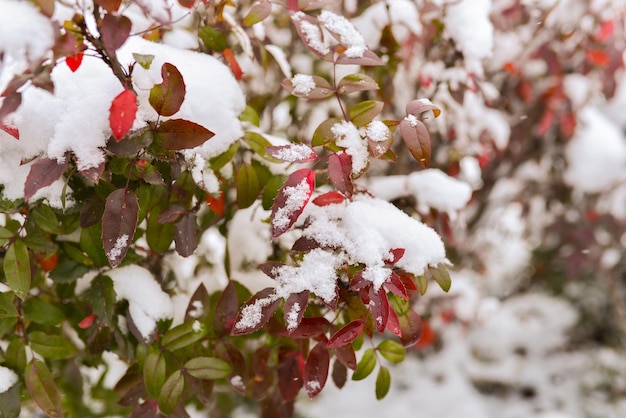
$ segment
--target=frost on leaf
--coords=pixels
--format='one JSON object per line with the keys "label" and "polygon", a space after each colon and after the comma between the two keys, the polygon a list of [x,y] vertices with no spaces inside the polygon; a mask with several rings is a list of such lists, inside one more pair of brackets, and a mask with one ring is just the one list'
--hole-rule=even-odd
{"label": "frost on leaf", "polygon": [[279,160],[286,162],[302,163],[317,160],[319,155],[309,146],[304,144],[290,144],[292,145],[276,146],[270,146],[265,148],[269,155]]}
{"label": "frost on leaf", "polygon": [[320,57],[323,57],[327,55],[331,52],[324,40],[322,31],[316,18],[305,14],[301,12],[295,12],[297,13],[292,13],[291,18],[298,34],[308,48],[313,52]]}
{"label": "frost on leaf", "polygon": [[301,169],[291,174],[279,192],[275,200],[271,210],[271,220],[272,238],[276,238],[288,230],[296,221],[304,209],[310,198],[315,186],[315,175],[312,169]]}
{"label": "frost on leaf", "polygon": [[137,196],[131,191],[127,189],[118,189],[111,193],[107,198],[104,211],[102,218],[102,237],[105,253],[109,262],[112,267],[116,267],[122,260],[125,256],[134,235],[137,224],[139,206]]}
{"label": "frost on leaf", "polygon": [[325,28],[338,38],[339,41],[347,48],[344,54],[350,58],[362,58],[367,48],[367,46],[363,37],[349,21],[344,17],[336,14],[325,9],[320,15],[319,19],[323,24]]}
{"label": "frost on leaf", "polygon": [[268,322],[280,304],[280,298],[274,292],[274,288],[266,288],[256,294],[248,301],[244,304],[240,310],[231,335],[241,335],[250,333],[256,331]]}

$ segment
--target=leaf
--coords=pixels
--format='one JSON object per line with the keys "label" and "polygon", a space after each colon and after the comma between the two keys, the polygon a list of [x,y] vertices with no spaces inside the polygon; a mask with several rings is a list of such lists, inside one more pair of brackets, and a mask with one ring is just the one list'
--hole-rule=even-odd
{"label": "leaf", "polygon": [[65,58],[65,62],[72,72],[76,72],[78,68],[79,68],[81,64],[83,59],[84,54],[82,51],[72,56],[68,56]]}
{"label": "leaf", "polygon": [[138,108],[137,103],[137,95],[131,90],[126,89],[114,98],[110,106],[109,123],[114,138],[119,142],[131,129],[135,120],[136,114]]}
{"label": "leaf", "polygon": [[214,331],[219,336],[227,335],[231,332],[236,320],[238,311],[238,300],[236,290],[233,282],[230,281],[220,296],[215,309],[214,324]]}
{"label": "leaf", "polygon": [[67,162],[59,164],[56,159],[40,158],[31,164],[30,170],[24,185],[24,200],[28,201],[34,196],[36,192],[45,187],[50,185],[60,178],[63,173],[67,170],[68,166]]}
{"label": "leaf", "polygon": [[311,338],[316,337],[325,333],[328,328],[330,324],[327,319],[320,317],[315,317],[313,318],[303,318],[301,321],[299,326],[288,335],[292,338]]}
{"label": "leaf", "polygon": [[183,7],[188,8],[192,8],[195,3],[196,0],[178,0],[178,3]]}
{"label": "leaf", "polygon": [[51,234],[61,234],[64,232],[63,227],[59,222],[55,212],[50,206],[43,204],[37,206],[31,211],[30,215],[37,225],[40,228],[44,231]]}
{"label": "leaf", "polygon": [[375,390],[377,400],[383,399],[387,394],[390,388],[391,378],[390,373],[388,368],[381,366],[379,369],[376,381]]}
{"label": "leaf", "polygon": [[0,293],[0,319],[13,318],[17,318],[18,316],[17,310],[13,302],[14,297],[9,291],[4,293]]}
{"label": "leaf", "polygon": [[400,132],[403,140],[409,151],[414,158],[422,167],[426,167],[429,165],[431,156],[431,140],[430,135],[424,123],[411,114],[400,122]]}
{"label": "leaf", "polygon": [[406,314],[398,317],[400,325],[402,335],[400,337],[403,347],[409,347],[414,345],[418,342],[421,337],[423,331],[423,327],[421,319],[417,313],[411,309]]}
{"label": "leaf", "polygon": [[232,49],[227,48],[222,51],[222,56],[228,65],[236,80],[241,80],[243,73],[241,68]]}
{"label": "leaf", "polygon": [[357,366],[356,355],[353,347],[351,344],[347,344],[342,346],[334,348],[335,355],[340,362],[348,369],[355,370]]}
{"label": "leaf", "polygon": [[202,26],[198,31],[198,35],[203,42],[206,47],[212,50],[217,52],[221,52],[227,48],[227,44],[225,35],[217,30],[210,26]]}
{"label": "leaf", "polygon": [[181,398],[184,387],[184,379],[180,370],[176,370],[173,374],[168,377],[163,386],[161,392],[158,397],[158,405],[161,413],[167,416],[173,412]]}
{"label": "leaf", "polygon": [[65,316],[61,310],[55,306],[39,298],[35,298],[31,297],[24,302],[23,307],[23,312],[26,318],[38,324],[54,326],[61,324],[65,320]]}
{"label": "leaf", "polygon": [[260,118],[257,112],[254,108],[249,105],[246,105],[246,106],[242,112],[239,116],[239,120],[243,122],[248,122],[255,126],[260,127]]}
{"label": "leaf", "polygon": [[382,112],[384,106],[384,102],[371,100],[363,101],[358,103],[349,110],[349,117],[351,122],[358,127],[364,126],[371,122],[372,120]]}
{"label": "leaf", "polygon": [[78,349],[66,338],[58,335],[51,335],[38,331],[29,332],[29,342],[33,350],[45,358],[50,359],[66,359],[74,356],[78,353]]}
{"label": "leaf", "polygon": [[102,23],[99,27],[101,37],[105,50],[110,57],[115,57],[117,49],[123,45],[129,37],[132,25],[131,20],[127,17],[123,15],[115,15],[107,13],[102,19]]}
{"label": "leaf", "polygon": [[96,0],[96,3],[100,6],[104,8],[107,12],[112,13],[116,12],[119,8],[122,0]]}
{"label": "leaf", "polygon": [[351,176],[352,170],[352,157],[345,152],[330,154],[328,162],[328,175],[331,182],[335,188],[345,196],[349,198],[352,196],[354,188]]}
{"label": "leaf", "polygon": [[439,116],[441,112],[441,110],[427,99],[420,99],[409,102],[406,106],[406,113],[420,118],[422,114],[426,112],[432,111],[435,118]]}
{"label": "leaf", "polygon": [[316,129],[313,135],[311,142],[312,147],[324,145],[330,142],[335,140],[335,137],[331,130],[334,125],[341,122],[342,120],[338,118],[331,118],[321,123]]}
{"label": "leaf", "polygon": [[240,209],[246,208],[252,205],[256,200],[261,190],[261,188],[258,175],[253,165],[244,163],[240,167],[236,174],[237,203]]}
{"label": "leaf", "polygon": [[209,318],[211,312],[210,311],[211,299],[206,289],[205,285],[201,282],[196,289],[190,299],[185,313],[184,322],[189,322],[197,320],[204,322]]}
{"label": "leaf", "polygon": [[61,406],[61,398],[60,393],[55,383],[51,373],[47,366],[41,361],[33,358],[27,365],[24,375],[24,379],[26,387],[31,397],[43,412],[52,417],[61,417],[63,413]]}
{"label": "leaf", "polygon": [[316,205],[321,207],[326,206],[333,204],[339,204],[344,202],[345,198],[343,194],[334,191],[330,191],[316,197],[312,202]]}
{"label": "leaf", "polygon": [[11,92],[13,93],[6,94],[2,103],[0,107],[0,124],[5,118],[5,117],[17,110],[20,105],[22,101],[22,94],[19,92]]}
{"label": "leaf", "polygon": [[319,157],[315,151],[309,146],[305,144],[289,144],[291,145],[275,146],[270,146],[265,148],[268,154],[276,159],[284,162],[301,163],[316,161]]}
{"label": "leaf", "polygon": [[19,417],[21,408],[21,396],[22,388],[21,384],[14,384],[4,392],[0,393],[0,416],[10,418]]}
{"label": "leaf", "polygon": [[146,239],[150,249],[158,253],[162,254],[168,251],[174,238],[176,227],[174,223],[162,223],[158,221],[158,217],[156,211],[154,211],[147,217],[146,235]]}
{"label": "leaf", "polygon": [[187,149],[191,149],[199,146],[214,136],[215,134],[201,125],[184,119],[171,119],[161,123],[155,130],[155,135],[158,142],[164,149],[177,151]]}
{"label": "leaf", "polygon": [[347,380],[347,368],[343,363],[339,361],[335,361],[333,365],[332,376],[333,382],[335,383],[336,387],[340,389],[343,388]]}
{"label": "leaf", "polygon": [[150,69],[152,63],[155,57],[154,55],[146,54],[132,53],[132,55],[136,62],[143,68],[147,70]]}
{"label": "leaf", "polygon": [[385,287],[395,295],[404,299],[408,299],[408,293],[404,284],[400,279],[400,278],[396,273],[392,271],[388,280],[385,284]]}
{"label": "leaf", "polygon": [[368,76],[364,74],[360,74],[355,74],[347,75],[341,79],[337,86],[337,92],[340,94],[347,94],[355,92],[364,91],[378,90],[379,88],[378,84],[375,80]]}
{"label": "leaf", "polygon": [[10,126],[1,122],[0,123],[0,130],[1,130],[9,134],[14,137],[14,138],[19,140],[19,131],[16,127]]}
{"label": "leaf", "polygon": [[247,27],[251,26],[262,21],[270,15],[272,7],[270,1],[265,0],[255,2],[253,6],[242,20],[242,26]]}
{"label": "leaf", "polygon": [[427,289],[428,285],[428,280],[427,275],[423,274],[419,276],[416,276],[417,283],[417,287],[419,291],[422,296],[424,295]]}
{"label": "leaf", "polygon": [[161,341],[161,344],[170,351],[175,351],[195,343],[205,337],[208,332],[207,326],[196,320],[195,321],[183,323],[169,330],[163,337]]}
{"label": "leaf", "polygon": [[448,292],[451,286],[451,279],[448,271],[444,264],[438,264],[437,267],[429,267],[428,270],[431,274],[435,280],[444,292]]}
{"label": "leaf", "polygon": [[54,14],[55,4],[55,0],[35,0],[35,2],[38,6],[40,10],[40,12],[49,18]]}
{"label": "leaf", "polygon": [[160,116],[171,116],[179,110],[185,98],[186,88],[182,75],[174,65],[169,63],[164,63],[161,68],[161,72],[163,81],[159,84],[153,86],[150,91],[149,98],[149,103]]}
{"label": "leaf", "polygon": [[292,294],[286,299],[284,307],[284,318],[287,330],[288,331],[293,331],[299,326],[303,318],[304,313],[308,305],[310,291],[306,290],[301,292]]}
{"label": "leaf", "polygon": [[11,289],[20,299],[24,299],[30,289],[31,281],[31,270],[29,254],[25,243],[20,239],[16,239],[7,249],[4,257],[3,266],[7,284]]}
{"label": "leaf", "polygon": [[143,371],[143,379],[147,393],[152,397],[156,399],[158,398],[164,384],[166,375],[166,363],[164,355],[160,350],[155,349],[150,351],[144,362]]}
{"label": "leaf", "polygon": [[280,190],[272,206],[270,216],[272,235],[272,240],[288,231],[297,220],[307,204],[315,187],[315,174],[313,170],[305,168],[296,171],[289,175],[288,179]]}
{"label": "leaf", "polygon": [[102,219],[102,239],[105,252],[111,266],[116,267],[124,258],[133,239],[137,225],[138,215],[138,200],[136,196],[131,190],[125,189],[117,189],[110,194],[107,198]]}
{"label": "leaf", "polygon": [[315,76],[310,76],[315,86],[310,88],[300,89],[298,88],[298,84],[294,85],[293,81],[295,77],[291,79],[287,79],[281,82],[281,86],[291,94],[297,97],[311,100],[324,99],[333,96],[335,93],[334,89],[326,79],[322,77],[313,75]]}
{"label": "leaf", "polygon": [[323,59],[328,59],[333,52],[324,46],[323,37],[323,33],[320,27],[318,19],[310,15],[301,13],[293,13],[296,11],[291,8],[291,20],[298,35],[307,48],[317,56]]}
{"label": "leaf", "polygon": [[386,359],[394,363],[399,363],[404,360],[406,351],[404,347],[400,344],[394,341],[390,340],[386,340],[382,342],[377,346],[378,352]]}
{"label": "leaf", "polygon": [[383,333],[386,327],[389,315],[390,308],[386,292],[382,286],[379,290],[375,291],[373,285],[369,291],[370,304],[369,305],[375,325],[379,332]]}
{"label": "leaf", "polygon": [[376,358],[374,350],[370,348],[363,353],[363,357],[361,359],[358,363],[355,371],[351,379],[357,381],[362,380],[369,376],[372,372],[376,364]]}
{"label": "leaf", "polygon": [[303,373],[300,364],[301,354],[298,352],[289,352],[280,362],[277,367],[278,385],[279,390],[282,397],[283,401],[290,401],[295,399],[303,385]]}
{"label": "leaf", "polygon": [[323,339],[315,345],[310,352],[305,365],[303,380],[304,380],[304,386],[309,398],[313,398],[321,392],[328,378],[330,361],[330,356],[326,346],[326,341]]}
{"label": "leaf", "polygon": [[80,248],[90,259],[95,267],[105,267],[108,263],[108,259],[104,251],[102,243],[102,229],[99,223],[88,227],[84,227],[81,231],[80,236]]}
{"label": "leaf", "polygon": [[230,364],[218,358],[212,357],[197,357],[191,359],[185,363],[184,367],[186,372],[193,377],[200,379],[213,380],[227,377],[232,371]]}
{"label": "leaf", "polygon": [[274,295],[274,287],[268,287],[258,292],[247,301],[240,309],[234,326],[231,332],[232,336],[248,334],[253,332],[259,329],[267,323],[271,318],[280,305],[281,299]]}
{"label": "leaf", "polygon": [[385,65],[385,62],[373,52],[370,50],[365,50],[362,57],[349,57],[345,54],[341,54],[334,63],[341,65],[349,65],[372,66],[378,66]]}
{"label": "leaf", "polygon": [[350,343],[356,339],[361,333],[363,329],[365,321],[361,319],[357,319],[347,324],[340,329],[332,335],[328,342],[327,347],[330,348],[336,348]]}
{"label": "leaf", "polygon": [[197,248],[200,234],[200,227],[198,226],[196,213],[188,212],[176,223],[174,237],[176,253],[183,257],[187,257],[193,254]]}

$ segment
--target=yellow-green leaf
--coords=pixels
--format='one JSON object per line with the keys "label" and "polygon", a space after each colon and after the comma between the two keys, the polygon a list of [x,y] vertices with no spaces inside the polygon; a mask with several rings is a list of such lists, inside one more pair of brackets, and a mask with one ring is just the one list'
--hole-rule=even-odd
{"label": "yellow-green leaf", "polygon": [[19,298],[24,299],[30,287],[31,281],[31,272],[29,255],[28,250],[25,244],[21,239],[17,239],[9,246],[6,252],[3,265],[6,279],[8,285]]}
{"label": "yellow-green leaf", "polygon": [[405,350],[403,346],[395,341],[391,340],[385,340],[378,345],[377,350],[383,357],[391,362],[395,363],[399,363],[403,361],[405,357]]}
{"label": "yellow-green leaf", "polygon": [[163,386],[158,398],[158,405],[161,412],[167,416],[173,412],[181,397],[184,387],[184,379],[180,370],[178,370],[168,377]]}
{"label": "yellow-green leaf", "polygon": [[231,366],[226,362],[218,358],[210,357],[196,357],[185,363],[184,367],[188,374],[196,378],[210,380],[223,378],[229,375],[232,370]]}
{"label": "yellow-green leaf", "polygon": [[352,380],[360,380],[364,379],[369,376],[372,372],[376,364],[376,357],[373,349],[370,348],[365,351],[360,361],[358,362],[357,367],[352,377]]}
{"label": "yellow-green leaf", "polygon": [[35,402],[45,413],[51,417],[62,417],[61,399],[60,394],[49,369],[41,360],[34,359],[27,365],[24,376],[24,380],[28,391],[31,397]]}
{"label": "yellow-green leaf", "polygon": [[381,366],[378,373],[375,386],[376,398],[379,400],[383,399],[387,394],[390,388],[391,379],[389,371],[387,367]]}

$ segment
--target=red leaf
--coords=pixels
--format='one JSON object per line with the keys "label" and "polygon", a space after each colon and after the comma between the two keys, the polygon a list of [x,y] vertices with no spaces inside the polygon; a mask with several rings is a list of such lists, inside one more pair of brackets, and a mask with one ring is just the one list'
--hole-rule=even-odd
{"label": "red leaf", "polygon": [[179,119],[172,119],[161,123],[157,128],[155,132],[157,140],[164,149],[169,150],[175,150],[175,151],[194,148],[201,145],[214,136],[214,133],[199,124],[187,120]]}
{"label": "red leaf", "polygon": [[197,223],[196,214],[192,212],[187,212],[180,221],[177,222],[175,226],[174,239],[176,252],[183,257],[188,257],[194,253],[198,244],[200,233],[200,229]]}
{"label": "red leaf", "polygon": [[372,282],[363,278],[363,270],[359,270],[350,281],[349,285],[349,289],[353,291],[355,291],[360,290],[372,285]]}
{"label": "red leaf", "polygon": [[97,184],[104,170],[105,166],[105,162],[103,162],[96,167],[92,167],[88,169],[80,170],[79,173],[81,174],[91,181]]}
{"label": "red leaf", "polygon": [[104,46],[106,51],[109,56],[114,56],[118,48],[122,46],[130,35],[132,24],[129,18],[125,16],[118,16],[111,14],[106,14],[102,20],[102,23],[99,29]]}
{"label": "red leaf", "polygon": [[281,299],[276,296],[272,287],[268,287],[260,291],[251,297],[240,309],[234,326],[231,332],[233,336],[248,334],[253,332],[259,329],[267,323],[280,305]]}
{"label": "red leaf", "polygon": [[319,158],[316,152],[310,146],[303,144],[289,144],[291,145],[277,146],[270,146],[265,148],[265,149],[269,155],[279,160],[286,162],[303,163],[317,160]]}
{"label": "red leaf", "polygon": [[102,218],[102,239],[105,252],[111,266],[116,267],[124,258],[133,239],[137,224],[139,206],[137,196],[131,191],[127,189],[117,189],[110,194],[107,198],[104,211]]}
{"label": "red leaf", "polygon": [[188,8],[192,8],[194,5],[195,4],[195,0],[178,0],[178,3],[183,7]]}
{"label": "red leaf", "polygon": [[423,331],[423,327],[421,319],[417,313],[411,309],[406,314],[398,317],[401,333],[400,339],[404,347],[409,347],[414,345],[418,342],[422,335]]}
{"label": "red leaf", "polygon": [[107,12],[111,13],[116,12],[119,8],[122,0],[96,0],[96,3],[100,6],[104,8]]}
{"label": "red leaf", "polygon": [[60,164],[55,160],[46,158],[41,158],[32,163],[31,168],[25,182],[24,189],[24,200],[27,201],[38,191],[43,188],[50,185],[60,177],[66,170],[68,166],[67,162]]}
{"label": "red leaf", "polygon": [[305,365],[304,376],[304,386],[307,393],[311,399],[321,392],[327,380],[329,370],[330,356],[328,351],[326,348],[326,341],[323,339],[322,341],[318,342],[309,354]]}
{"label": "red leaf", "polygon": [[429,165],[431,154],[431,142],[430,135],[424,123],[411,114],[404,119],[400,122],[400,131],[402,138],[411,154],[418,163],[424,167]]}
{"label": "red leaf", "polygon": [[425,348],[430,346],[435,343],[437,339],[437,335],[429,324],[429,321],[424,320],[426,321],[422,321],[423,331],[421,336],[416,345],[417,348]]}
{"label": "red leaf", "polygon": [[373,287],[371,287],[369,293],[370,302],[369,305],[375,325],[379,332],[383,333],[386,327],[388,321],[390,308],[386,292],[382,287],[376,292]]}
{"label": "red leaf", "polygon": [[308,252],[316,248],[320,248],[320,244],[314,240],[304,236],[299,237],[292,246],[291,250],[298,252]]}
{"label": "red leaf", "polygon": [[316,317],[314,318],[303,318],[297,328],[288,334],[292,338],[313,338],[325,333],[329,325],[329,323],[327,319],[320,317]]}
{"label": "red leaf", "polygon": [[275,199],[271,209],[271,218],[272,240],[288,231],[297,220],[307,204],[315,187],[315,174],[313,170],[306,168],[294,172],[288,178]]}
{"label": "red leaf", "polygon": [[[15,111],[20,105],[22,101],[22,97],[21,93],[17,92],[12,92],[5,95],[0,108],[0,122],[4,121],[4,118]],[[3,94],[7,92],[5,91]]]}
{"label": "red leaf", "polygon": [[587,52],[587,60],[591,63],[597,66],[604,67],[608,66],[611,60],[608,54],[601,50],[591,50]]}
{"label": "red leaf", "polygon": [[605,42],[609,40],[613,35],[615,31],[615,20],[607,20],[600,23],[600,28],[594,36],[597,41],[601,42]]}
{"label": "red leaf", "polygon": [[398,315],[394,309],[390,309],[389,314],[388,323],[387,321],[386,329],[388,330],[399,337],[402,335],[402,332]]}
{"label": "red leaf", "polygon": [[215,309],[214,326],[215,333],[219,336],[221,336],[229,334],[234,326],[238,311],[238,301],[235,287],[232,281],[230,281],[219,298]]}
{"label": "red leaf", "polygon": [[296,329],[300,324],[303,318],[303,316],[308,304],[310,293],[307,289],[299,293],[290,295],[285,302],[284,307],[284,318],[287,330],[292,331]]}
{"label": "red leaf", "polygon": [[290,352],[282,359],[277,368],[278,381],[278,385],[283,401],[290,401],[295,399],[303,384],[303,375],[302,370],[299,366],[299,357],[300,353],[296,352]]}
{"label": "red leaf", "polygon": [[351,344],[347,344],[342,346],[334,348],[334,353],[337,358],[343,365],[352,370],[355,370],[357,365],[356,357],[354,349]]}
{"label": "red leaf", "polygon": [[150,105],[154,108],[157,113],[162,116],[171,116],[179,110],[184,100],[186,91],[186,86],[182,76],[176,67],[173,64],[167,63],[162,64],[161,72],[163,81],[159,84],[154,85],[150,90],[149,101]]}
{"label": "red leaf", "polygon": [[222,51],[222,56],[228,65],[236,80],[241,80],[243,73],[231,48],[227,48]]}
{"label": "red leaf", "polygon": [[270,278],[275,279],[275,276],[274,269],[278,267],[284,266],[284,264],[280,262],[276,261],[268,261],[270,262],[263,263],[259,265],[258,266],[259,269]]}
{"label": "red leaf", "polygon": [[344,195],[338,192],[331,191],[316,197],[312,202],[318,206],[326,206],[331,204],[335,204],[344,203],[345,199]]}
{"label": "red leaf", "polygon": [[87,316],[78,323],[78,327],[82,329],[86,329],[90,327],[93,323],[95,319],[95,315],[93,314]]}
{"label": "red leaf", "polygon": [[392,255],[394,257],[390,259],[386,259],[385,262],[389,264],[395,264],[402,258],[405,253],[405,249],[403,248],[394,248],[389,250]]}
{"label": "red leaf", "polygon": [[327,344],[327,348],[336,348],[350,343],[356,339],[361,333],[363,329],[365,321],[361,319],[357,319],[347,324],[332,335]]}
{"label": "red leaf", "polygon": [[406,289],[413,291],[419,290],[418,289],[418,288],[413,277],[411,275],[407,274],[400,274],[399,276]]}
{"label": "red leaf", "polygon": [[215,213],[220,216],[224,216],[225,202],[225,197],[223,192],[220,192],[219,196],[215,197],[208,193],[206,195],[205,200],[209,209]]}
{"label": "red leaf", "polygon": [[80,52],[76,54],[71,56],[66,57],[65,61],[68,66],[72,72],[75,72],[80,66],[82,62],[84,53]]}
{"label": "red leaf", "polygon": [[6,132],[12,136],[16,139],[19,140],[19,131],[17,128],[9,126],[5,124],[0,122],[0,129]]}
{"label": "red leaf", "polygon": [[125,90],[113,99],[110,109],[109,122],[113,135],[118,142],[125,136],[132,127],[136,116],[137,108],[137,98],[135,93],[130,90]]}
{"label": "red leaf", "polygon": [[386,288],[393,293],[393,294],[406,300],[408,299],[408,294],[405,286],[400,278],[396,273],[392,271],[389,279],[385,284]]}
{"label": "red leaf", "polygon": [[351,179],[352,165],[352,159],[350,155],[344,152],[329,155],[328,168],[328,173],[330,180],[336,189],[349,199],[352,196],[354,187]]}

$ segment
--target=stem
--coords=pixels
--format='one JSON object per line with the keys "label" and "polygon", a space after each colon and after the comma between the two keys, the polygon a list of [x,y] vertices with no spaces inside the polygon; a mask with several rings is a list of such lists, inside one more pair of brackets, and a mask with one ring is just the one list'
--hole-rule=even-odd
{"label": "stem", "polygon": [[335,92],[335,95],[343,116],[345,121],[349,122],[350,120],[345,110],[339,94],[337,91],[337,84],[336,69],[337,65],[333,62],[333,88]]}

